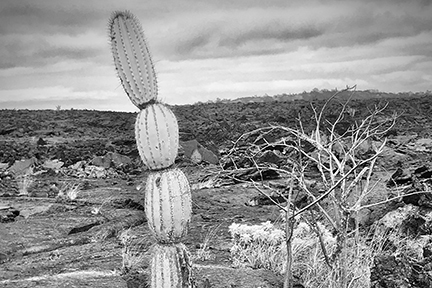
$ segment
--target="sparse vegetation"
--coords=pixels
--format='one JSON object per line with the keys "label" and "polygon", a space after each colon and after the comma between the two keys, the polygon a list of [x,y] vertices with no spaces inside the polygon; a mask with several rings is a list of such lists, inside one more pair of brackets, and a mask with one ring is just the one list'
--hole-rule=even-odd
{"label": "sparse vegetation", "polygon": [[[258,129],[244,135],[239,139],[258,135],[258,139],[262,139],[269,134],[280,131],[285,136],[274,142],[266,142],[260,146],[251,144],[248,154],[258,171],[274,170],[296,181],[296,188],[302,190],[308,201],[304,207],[291,209],[292,202],[292,181],[288,194],[274,191],[278,196],[283,198],[288,204],[284,207],[277,203],[280,208],[286,212],[285,241],[286,246],[285,251],[288,255],[285,259],[289,270],[293,262],[292,257],[296,257],[293,248],[295,220],[297,216],[301,216],[315,233],[322,255],[321,260],[328,268],[323,270],[327,280],[312,281],[315,288],[320,283],[324,283],[322,287],[344,288],[349,287],[369,287],[368,278],[361,277],[372,263],[371,259],[367,259],[365,267],[365,256],[362,252],[371,250],[371,247],[361,248],[362,239],[359,216],[362,209],[394,200],[385,200],[378,203],[371,203],[371,196],[380,179],[373,178],[377,159],[383,153],[386,142],[385,136],[394,126],[397,116],[385,117],[381,116],[387,105],[376,107],[359,122],[351,120],[348,125],[341,125],[347,116],[353,118],[352,108],[348,106],[349,99],[342,103],[333,121],[324,118],[325,110],[332,100],[337,100],[338,92],[318,110],[312,105],[315,124],[311,132],[306,131],[301,119],[298,129],[277,125]],[[258,165],[254,157],[258,152],[276,146],[284,148],[283,152],[291,155],[289,163],[279,168]],[[322,219],[335,236],[334,246],[328,247],[322,230],[318,225],[317,218]],[[310,180],[305,176],[312,166],[317,171],[320,179],[317,185],[319,192],[312,188]],[[292,287],[292,271],[286,271],[285,287]],[[265,192],[254,182],[257,189],[271,200],[271,195]],[[304,149],[306,144],[314,148],[312,153]],[[252,251],[269,250],[258,247],[251,246]],[[358,275],[351,265],[355,267],[363,267]],[[308,283],[312,279],[303,278],[304,283]],[[263,259],[272,259],[268,255]],[[346,92],[353,89],[347,87]],[[253,140],[249,143],[257,142]]]}
{"label": "sparse vegetation", "polygon": [[[196,261],[198,283],[218,287],[229,285],[252,288],[282,286],[287,264],[286,222],[294,229],[291,243],[292,277],[306,287],[338,287],[337,261],[337,243],[344,247],[346,281],[349,287],[361,287],[367,283],[409,283],[413,287],[428,287],[431,220],[430,207],[430,171],[431,153],[430,98],[388,99],[388,106],[378,100],[351,100],[343,119],[344,125],[334,125],[334,130],[340,132],[346,123],[356,124],[342,138],[329,134],[344,102],[331,101],[323,113],[320,134],[316,133],[316,117],[326,102],[218,103],[170,107],[179,119],[180,135],[183,140],[197,138],[207,148],[212,141],[221,154],[221,167],[193,164],[180,158],[175,161],[188,175],[193,186],[193,221],[184,242]],[[13,271],[23,271],[30,276],[47,275],[44,283],[59,285],[55,267],[85,271],[91,267],[105,271],[98,281],[106,280],[105,287],[114,287],[130,271],[143,274],[148,268],[143,264],[150,261],[149,246],[154,241],[144,221],[142,189],[137,192],[135,188],[147,175],[141,168],[133,134],[134,113],[124,113],[71,110],[57,111],[0,111],[0,118],[13,124],[0,137],[0,161],[5,172],[17,160],[35,157],[34,169],[28,180],[0,172],[0,220],[5,228],[0,239],[0,286],[13,279],[13,285],[29,284],[30,280]],[[108,151],[130,156],[134,164],[132,171],[114,167],[108,169],[118,172],[101,179],[66,173],[70,167],[82,160],[81,169],[91,169],[95,156],[104,156]],[[283,237],[279,246],[271,247],[269,243],[243,243],[234,241],[227,227],[232,223],[250,227],[269,220]],[[292,206],[280,201],[262,203],[254,200],[255,206],[247,206],[262,191],[274,199],[291,198]],[[66,164],[56,172],[41,166],[47,160],[58,159]],[[384,123],[375,135],[357,146],[350,144],[368,135],[365,131]],[[120,240],[123,230],[135,231],[127,245]],[[342,201],[326,193],[344,177],[337,189]],[[388,228],[377,221],[385,216],[391,221],[401,220]],[[342,206],[349,212],[340,214],[340,227],[337,212],[332,206]],[[89,279],[67,279],[71,284],[91,283]],[[229,252],[230,238],[237,247],[236,254]],[[391,122],[394,111],[399,115],[391,129]],[[38,146],[35,140],[42,137],[46,144]],[[374,159],[384,142],[384,153]],[[246,135],[232,147],[230,141]],[[362,122],[375,112],[374,121]],[[335,242],[326,242],[328,231]],[[235,258],[238,267],[234,269],[230,260]],[[347,236],[344,242],[338,240],[343,233]],[[406,279],[389,279],[403,274]],[[299,238],[301,228],[308,233]],[[397,271],[390,277],[384,271]],[[348,215],[347,226],[342,225]],[[141,242],[145,237],[150,243]],[[14,197],[28,193],[26,197]],[[290,213],[283,212],[289,206]],[[51,263],[49,267],[40,263]]]}
{"label": "sparse vegetation", "polygon": [[221,222],[220,224],[205,233],[204,239],[197,245],[199,245],[199,249],[191,256],[192,260],[198,260],[203,261],[210,260],[214,258],[210,250],[210,243],[217,233],[221,226]]}
{"label": "sparse vegetation", "polygon": [[69,200],[71,201],[76,200],[82,188],[82,184],[78,182],[64,182],[61,186],[58,192],[57,198],[60,199]]}
{"label": "sparse vegetation", "polygon": [[19,190],[19,195],[24,196],[28,196],[30,191],[30,189],[34,181],[33,169],[31,167],[27,172],[17,177],[17,181]]}

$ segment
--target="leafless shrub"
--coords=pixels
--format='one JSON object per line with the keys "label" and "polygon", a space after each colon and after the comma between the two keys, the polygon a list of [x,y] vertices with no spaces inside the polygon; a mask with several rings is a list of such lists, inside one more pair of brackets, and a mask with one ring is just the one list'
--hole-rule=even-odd
{"label": "leafless shrub", "polygon": [[[250,144],[245,151],[258,170],[271,169],[289,178],[288,193],[283,194],[273,189],[272,193],[285,198],[288,204],[284,206],[274,201],[285,214],[285,227],[287,254],[287,265],[285,287],[292,287],[291,275],[292,255],[292,235],[295,221],[300,217],[309,224],[320,241],[324,259],[329,271],[330,278],[325,287],[363,287],[369,280],[361,267],[370,264],[370,258],[365,260],[365,255],[373,255],[372,252],[365,253],[360,237],[359,222],[359,214],[361,210],[393,200],[398,197],[375,203],[367,203],[368,198],[380,180],[373,177],[377,159],[383,152],[386,145],[385,135],[394,125],[398,115],[385,116],[384,112],[387,105],[376,106],[362,119],[352,122],[349,127],[339,128],[345,117],[355,115],[348,104],[352,96],[346,102],[340,102],[337,98],[338,94],[345,91],[355,92],[355,85],[335,94],[318,110],[313,106],[314,128],[310,131],[306,131],[300,118],[298,129],[274,125],[249,132],[241,136],[235,143],[232,152],[240,148],[236,145],[247,138],[256,137],[255,140],[276,131],[289,136],[280,138],[277,142],[260,145]],[[283,146],[285,151],[290,157],[285,166],[277,167],[257,163],[256,156],[266,148],[274,145]],[[327,250],[322,235],[317,227],[317,218],[323,218],[336,237],[335,249]],[[292,206],[293,186],[307,194],[309,203],[300,209]],[[325,120],[324,112],[332,100],[340,103],[340,109],[334,121]],[[311,188],[311,181],[305,177],[307,170],[314,166],[320,178],[319,193]],[[259,192],[273,199],[268,192],[271,187],[252,181]],[[314,149],[305,149],[306,144]],[[358,265],[359,269],[350,269]]]}

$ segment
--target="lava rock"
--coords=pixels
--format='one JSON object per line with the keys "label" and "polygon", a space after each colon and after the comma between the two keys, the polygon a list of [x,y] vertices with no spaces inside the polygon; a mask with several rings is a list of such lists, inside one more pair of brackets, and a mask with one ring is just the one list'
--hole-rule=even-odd
{"label": "lava rock", "polygon": [[16,220],[14,219],[20,215],[20,211],[11,207],[0,207],[0,223],[3,223],[12,222]]}

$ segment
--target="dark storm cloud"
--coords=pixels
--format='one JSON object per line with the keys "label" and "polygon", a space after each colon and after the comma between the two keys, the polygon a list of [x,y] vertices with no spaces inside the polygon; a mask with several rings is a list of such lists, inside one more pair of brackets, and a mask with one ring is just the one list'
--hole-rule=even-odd
{"label": "dark storm cloud", "polygon": [[15,39],[7,41],[0,49],[0,54],[4,56],[0,58],[0,69],[19,67],[34,67],[47,65],[47,64],[64,60],[81,60],[90,59],[96,57],[101,51],[97,48],[61,45],[52,44],[45,40],[37,38],[32,38],[25,41],[21,39]]}
{"label": "dark storm cloud", "polygon": [[[285,19],[264,19],[260,22],[251,23],[249,18],[243,23],[238,19],[232,19],[205,23],[197,27],[195,31],[192,29],[186,29],[187,32],[179,32],[180,37],[177,37],[174,42],[174,52],[178,55],[173,58],[179,57],[188,59],[195,58],[208,58],[231,57],[258,55],[281,53],[287,50],[286,46],[295,41],[306,41],[324,34],[325,32],[325,27],[319,27],[312,24],[294,25]],[[280,46],[285,44],[285,48]],[[252,18],[254,15],[247,17]],[[171,52],[167,50],[167,54]]]}
{"label": "dark storm cloud", "polygon": [[9,34],[23,34],[42,33],[46,34],[55,33],[75,34],[80,33],[87,29],[96,25],[103,14],[100,10],[86,9],[79,9],[70,4],[65,7],[58,7],[59,1],[51,1],[52,5],[44,1],[13,1],[13,3],[0,10],[0,34],[4,35]]}
{"label": "dark storm cloud", "polygon": [[198,35],[191,36],[188,38],[180,40],[176,45],[175,50],[178,53],[182,55],[186,55],[192,53],[193,51],[194,50],[204,46],[208,44],[211,40],[212,36],[212,32],[216,31],[214,29],[213,31],[209,31],[202,33]]}
{"label": "dark storm cloud", "polygon": [[[297,7],[281,6],[281,2],[275,1],[278,5],[266,7],[228,10],[223,14],[217,13],[219,7],[215,6],[207,19],[200,17],[183,19],[186,25],[181,27],[169,35],[165,35],[160,46],[173,47],[173,49],[162,48],[165,52],[166,57],[173,59],[179,59],[233,57],[253,55],[284,53],[303,47],[322,48],[349,47],[373,45],[387,39],[411,37],[424,33],[430,33],[432,28],[431,6],[427,7],[420,1],[414,1],[410,4],[385,1],[379,3],[354,1],[318,1],[316,6],[306,8],[300,5]],[[414,49],[415,43],[406,43]],[[170,40],[173,45],[167,45]],[[232,5],[225,5],[231,9]]]}
{"label": "dark storm cloud", "polygon": [[219,46],[226,46],[234,48],[241,46],[250,41],[272,40],[280,42],[287,42],[297,40],[304,40],[312,38],[323,34],[324,31],[311,26],[307,25],[303,27],[291,27],[282,22],[273,22],[265,26],[257,27],[256,29],[252,29],[248,31],[239,31],[234,35],[226,35],[222,36],[219,42]]}

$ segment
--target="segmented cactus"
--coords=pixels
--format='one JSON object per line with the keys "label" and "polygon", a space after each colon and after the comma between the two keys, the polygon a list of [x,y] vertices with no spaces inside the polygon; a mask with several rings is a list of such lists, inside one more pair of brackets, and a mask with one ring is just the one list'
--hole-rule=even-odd
{"label": "segmented cactus", "polygon": [[148,47],[146,43],[141,25],[137,18],[131,12],[125,11],[123,12],[115,12],[112,16],[109,22],[109,30],[112,52],[117,72],[125,91],[134,105],[141,109],[149,102],[156,101],[158,93],[157,84],[157,80],[154,68]]}
{"label": "segmented cactus", "polygon": [[156,170],[166,168],[173,164],[177,155],[179,146],[179,132],[177,120],[175,116],[171,110],[163,104],[156,103],[148,105],[145,109],[140,111],[137,117],[135,125],[135,132],[137,147],[142,160],[147,167],[152,170]]}
{"label": "segmented cactus", "polygon": [[191,196],[189,183],[186,177],[182,171],[178,169],[173,169],[150,173],[146,184],[145,207],[146,214],[149,226],[156,238],[161,243],[175,243],[180,241],[182,237],[186,235],[189,223],[191,219]]}
{"label": "segmented cactus", "polygon": [[190,287],[192,286],[192,282],[190,270],[191,269],[189,257],[186,247],[182,244],[166,245],[160,245],[156,244],[153,249],[151,264],[151,288],[177,288]]}
{"label": "segmented cactus", "polygon": [[193,287],[191,280],[191,266],[186,247],[180,243],[181,238],[186,235],[192,212],[191,205],[191,193],[188,180],[181,170],[171,168],[177,155],[179,146],[179,135],[177,119],[169,107],[159,102],[157,98],[157,84],[155,72],[139,21],[129,12],[115,12],[109,22],[109,34],[115,66],[124,89],[132,102],[141,110],[138,114],[135,125],[135,133],[138,150],[143,162],[151,171],[147,179],[145,191],[145,207],[147,220],[150,228],[159,244],[156,245],[152,253],[151,276],[151,287],[155,288],[176,287],[182,288]]}

